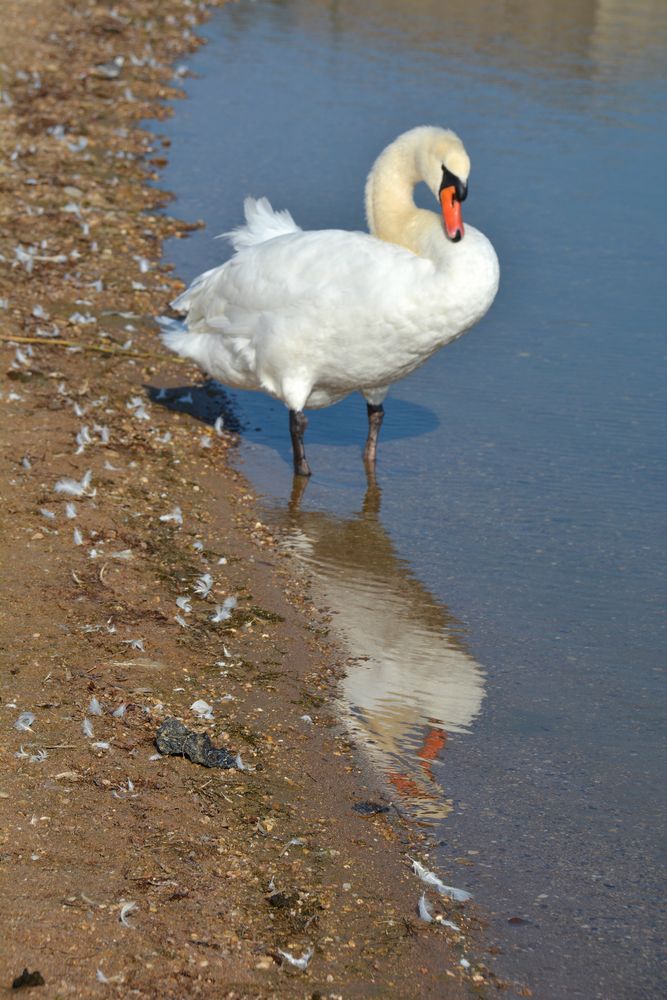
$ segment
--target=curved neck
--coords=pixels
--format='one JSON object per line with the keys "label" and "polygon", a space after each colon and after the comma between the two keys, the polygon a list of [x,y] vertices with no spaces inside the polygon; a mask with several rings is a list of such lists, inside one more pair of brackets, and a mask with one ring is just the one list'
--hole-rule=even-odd
{"label": "curved neck", "polygon": [[432,228],[435,214],[419,208],[414,204],[413,193],[415,185],[423,179],[417,163],[418,134],[409,133],[402,136],[383,151],[376,161],[368,177],[365,192],[365,204],[368,227],[371,234],[379,239],[401,245],[415,253],[420,254],[420,238],[425,227]]}

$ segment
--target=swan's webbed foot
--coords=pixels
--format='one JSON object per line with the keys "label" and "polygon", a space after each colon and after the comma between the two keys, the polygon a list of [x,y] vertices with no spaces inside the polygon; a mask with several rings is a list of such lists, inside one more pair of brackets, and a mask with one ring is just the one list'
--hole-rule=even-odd
{"label": "swan's webbed foot", "polygon": [[384,413],[384,409],[382,404],[378,405],[367,403],[368,423],[368,434],[364,452],[364,460],[367,465],[374,466],[376,462],[378,435],[383,421]]}
{"label": "swan's webbed foot", "polygon": [[289,422],[290,432],[293,450],[294,464],[294,475],[309,477],[312,473],[306,458],[303,435],[307,427],[308,421],[303,411],[289,410]]}

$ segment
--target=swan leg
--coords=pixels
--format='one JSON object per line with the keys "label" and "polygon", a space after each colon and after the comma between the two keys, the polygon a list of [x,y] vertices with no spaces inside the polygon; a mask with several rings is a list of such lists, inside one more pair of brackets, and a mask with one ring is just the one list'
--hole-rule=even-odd
{"label": "swan leg", "polygon": [[377,405],[367,402],[368,424],[368,434],[364,451],[364,460],[367,465],[375,465],[377,453],[377,444],[379,432],[383,421],[384,413],[384,409],[382,404]]}
{"label": "swan leg", "polygon": [[312,473],[306,458],[303,435],[308,423],[306,416],[301,410],[289,410],[289,424],[293,450],[295,475],[309,477]]}

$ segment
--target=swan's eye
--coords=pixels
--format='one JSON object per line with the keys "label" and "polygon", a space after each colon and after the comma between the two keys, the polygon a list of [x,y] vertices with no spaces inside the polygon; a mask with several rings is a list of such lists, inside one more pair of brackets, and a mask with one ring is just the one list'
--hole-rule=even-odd
{"label": "swan's eye", "polygon": [[454,187],[456,199],[460,202],[464,201],[467,196],[467,184],[451,171],[444,165],[444,164],[442,165],[443,175],[440,190],[450,187]]}

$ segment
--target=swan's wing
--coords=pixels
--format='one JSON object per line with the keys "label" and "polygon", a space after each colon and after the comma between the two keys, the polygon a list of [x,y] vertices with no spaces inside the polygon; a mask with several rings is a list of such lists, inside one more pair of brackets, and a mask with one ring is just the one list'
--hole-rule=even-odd
{"label": "swan's wing", "polygon": [[230,384],[260,387],[286,401],[291,408],[300,409],[314,386],[324,387],[332,398],[339,398],[360,385],[379,386],[386,371],[384,339],[389,331],[405,345],[420,326],[420,304],[435,270],[434,263],[394,244],[386,243],[366,234],[335,230],[288,233],[242,249],[228,263],[201,276],[181,300],[188,307],[187,324],[189,333],[163,335],[167,346],[188,357]]}
{"label": "swan's wing", "polygon": [[291,233],[238,252],[227,264],[205,276],[188,317],[189,326],[203,318],[212,331],[245,335],[254,328],[260,316],[270,314],[277,319],[282,315],[291,319],[309,319],[319,314],[321,322],[326,316],[342,326],[364,318],[378,322],[396,316],[396,311],[415,299],[415,283],[423,282],[434,275],[434,264],[399,246],[381,241],[364,233],[334,230]]}
{"label": "swan's wing", "polygon": [[[272,239],[302,231],[287,210],[275,211],[266,197],[255,199],[249,197],[244,200],[244,212],[246,224],[228,232],[220,234],[219,239],[227,238],[237,252],[251,248]],[[199,316],[197,305],[201,306],[207,299],[205,290],[208,285],[208,279],[220,271],[221,267],[217,266],[196,277],[188,288],[170,304],[179,313],[188,314],[194,309],[194,315],[188,317],[192,323],[196,323]],[[204,297],[198,303],[201,292]]]}

